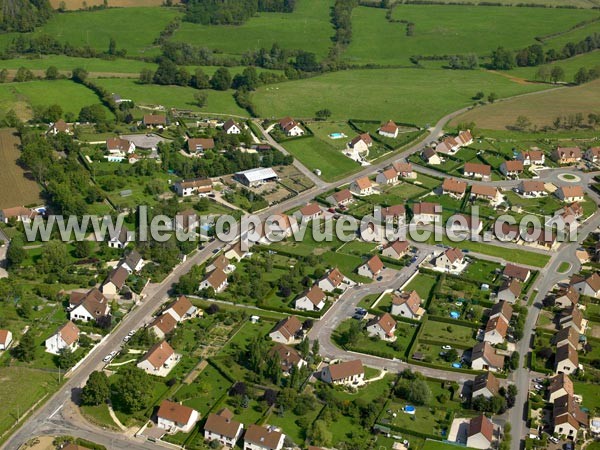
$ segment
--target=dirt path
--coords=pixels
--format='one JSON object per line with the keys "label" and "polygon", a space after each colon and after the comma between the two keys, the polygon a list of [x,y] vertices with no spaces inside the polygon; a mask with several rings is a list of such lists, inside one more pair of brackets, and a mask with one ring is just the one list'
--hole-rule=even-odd
{"label": "dirt path", "polygon": [[526,80],[526,79],[519,77],[514,76],[506,73],[494,70],[486,70],[487,72],[499,75],[509,80],[518,84],[523,85],[538,84],[538,83]]}

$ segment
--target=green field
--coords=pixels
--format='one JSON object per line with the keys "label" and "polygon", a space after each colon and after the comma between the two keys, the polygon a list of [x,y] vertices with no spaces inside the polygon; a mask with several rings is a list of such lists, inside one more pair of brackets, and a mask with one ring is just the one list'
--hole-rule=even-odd
{"label": "green field", "polygon": [[[24,118],[31,118],[31,112],[28,107],[39,105],[44,106],[55,104],[60,105],[64,113],[71,113],[77,115],[82,107],[100,103],[99,98],[92,91],[81,85],[68,80],[56,80],[54,81],[35,81],[19,83],[12,83],[0,84],[0,111],[5,111],[9,109],[15,109],[20,116]],[[106,109],[107,113],[110,118],[110,111]]]}
{"label": "green field", "polygon": [[[557,66],[563,69],[565,73],[565,81],[569,82],[573,82],[575,75],[580,68],[584,67],[590,69],[600,66],[600,50],[596,50],[596,51],[579,55],[565,60],[560,60],[543,65],[551,70],[553,67]],[[519,67],[507,72],[507,75],[521,77],[530,80],[536,80],[536,75],[541,66],[535,67]]]}
{"label": "green field", "polygon": [[289,114],[295,117],[313,117],[316,111],[325,107],[331,110],[333,119],[397,117],[404,122],[422,125],[434,122],[443,116],[462,107],[472,104],[472,97],[477,91],[494,92],[501,98],[549,88],[549,86],[538,84],[523,85],[512,81],[499,74],[480,71],[454,71],[419,69],[386,69],[341,71],[303,80],[291,81],[259,88],[253,96],[259,115],[266,117],[281,117]]}
{"label": "green field", "polygon": [[2,67],[8,69],[16,69],[23,67],[33,70],[46,70],[48,67],[53,66],[62,71],[70,71],[75,68],[80,67],[90,72],[119,73],[130,73],[134,76],[138,76],[140,71],[145,68],[154,69],[158,65],[142,61],[120,58],[112,60],[108,60],[96,58],[86,58],[72,57],[61,55],[44,55],[44,56],[32,58],[18,58],[3,60]]}
{"label": "green field", "polygon": [[329,10],[333,4],[333,0],[297,0],[295,9],[293,13],[261,13],[239,26],[231,26],[217,25],[209,26],[190,23],[183,23],[173,37],[174,41],[191,43],[227,54],[240,55],[244,53],[262,48],[270,49],[275,42],[284,49],[301,49],[315,53],[320,57],[325,57],[331,44],[331,38],[333,31],[329,16]]}
{"label": "green field", "polygon": [[464,121],[474,120],[480,129],[503,130],[515,123],[516,117],[522,115],[528,118],[532,124],[538,127],[547,126],[551,127],[556,117],[563,117],[580,113],[586,118],[588,113],[597,112],[600,101],[600,79],[580,86],[560,89],[543,93],[535,96],[535,101],[526,97],[512,99],[494,104],[484,106],[467,112],[450,122],[455,124]]}
{"label": "green field", "polygon": [[[168,108],[175,108],[191,110],[200,110],[194,102],[194,94],[199,91],[191,87],[173,86],[149,85],[138,84],[135,80],[129,79],[100,79],[98,84],[113,92],[118,94],[123,98],[128,98],[132,100],[137,104],[152,105],[162,105]],[[221,91],[207,90],[208,98],[206,105],[201,110],[220,113],[247,116],[247,112],[239,107],[235,102],[232,95],[233,91]]]}
{"label": "green field", "polygon": [[590,18],[590,11],[572,9],[520,8],[443,5],[411,5],[399,4],[393,8],[392,18],[396,20],[404,20],[414,23],[414,31],[412,36],[407,36],[406,24],[387,21],[385,9],[362,7],[355,8],[352,13],[353,33],[352,42],[344,53],[345,59],[353,63],[401,64],[410,65],[409,58],[414,55],[442,55],[475,53],[481,56],[488,55],[499,46],[515,49],[519,49],[535,43],[535,37],[569,29],[573,25]]}
{"label": "green field", "polygon": [[150,54],[154,55],[158,53],[159,48],[152,44],[154,40],[170,21],[181,14],[176,9],[139,7],[141,8],[119,8],[90,11],[71,12],[54,15],[47,24],[36,30],[35,34],[48,34],[61,41],[78,47],[89,46],[97,50],[106,51],[111,37],[116,40],[117,48],[125,48],[129,56],[142,56]]}

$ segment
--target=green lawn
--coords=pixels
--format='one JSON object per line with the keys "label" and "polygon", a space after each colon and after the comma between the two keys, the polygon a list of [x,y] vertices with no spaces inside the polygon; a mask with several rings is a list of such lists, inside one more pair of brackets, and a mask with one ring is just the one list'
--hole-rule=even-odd
{"label": "green lawn", "polygon": [[194,95],[198,90],[189,87],[173,86],[149,85],[142,85],[131,79],[100,79],[98,84],[113,92],[118,94],[122,97],[132,99],[136,104],[155,105],[160,105],[171,108],[198,110],[237,115],[248,116],[247,112],[239,107],[235,102],[232,95],[234,91],[221,91],[207,90],[208,98],[206,105],[201,109],[195,104]]}
{"label": "green lawn", "polygon": [[321,171],[321,178],[326,181],[332,181],[343,177],[361,169],[359,164],[342,154],[341,149],[338,150],[328,143],[314,136],[287,141],[283,145],[290,153],[311,170],[317,169]]}
{"label": "green lawn", "polygon": [[437,279],[434,275],[428,274],[420,273],[404,287],[404,290],[409,292],[415,289],[423,301],[426,301],[435,286]]}
{"label": "green lawn", "polygon": [[498,275],[501,268],[500,264],[494,262],[476,259],[472,259],[466,270],[462,273],[462,277],[480,283],[485,283],[492,284],[494,280]]}
{"label": "green lawn", "polygon": [[333,31],[329,15],[330,8],[333,4],[333,0],[297,0],[295,9],[293,13],[261,13],[239,26],[231,26],[215,25],[209,26],[184,22],[173,37],[173,41],[192,43],[228,54],[239,55],[262,48],[270,49],[274,43],[285,49],[301,49],[315,53],[320,57],[326,56]]}
{"label": "green lawn", "polygon": [[455,324],[449,324],[432,320],[428,320],[424,325],[420,335],[420,339],[427,340],[432,340],[446,342],[450,343],[455,342],[471,347],[477,343],[474,337],[476,331],[472,328]]}
{"label": "green lawn", "polygon": [[206,416],[217,400],[227,393],[232,383],[228,380],[218,371],[214,367],[209,364],[198,376],[192,384],[182,386],[175,394],[176,400],[199,411],[202,417]]}
{"label": "green lawn", "polygon": [[583,398],[582,406],[588,409],[592,412],[600,410],[600,397],[598,394],[598,386],[592,383],[588,383],[573,381],[575,394],[581,395]]}
{"label": "green lawn", "polygon": [[489,54],[500,45],[512,49],[519,49],[536,43],[535,38],[562,30],[568,30],[571,26],[590,18],[590,12],[581,10],[534,8],[463,6],[451,5],[413,5],[399,4],[393,8],[392,19],[405,20],[414,23],[414,30],[412,36],[407,36],[407,24],[390,22],[386,18],[386,9],[359,7],[354,9],[352,15],[353,30],[352,41],[344,53],[344,58],[353,63],[403,64],[409,65],[411,55],[443,55],[475,53],[480,56]]}
{"label": "green lawn", "polygon": [[479,70],[471,71],[460,71],[417,69],[375,69],[373,70],[355,70],[330,73],[317,77],[277,84],[259,88],[253,96],[253,100],[260,115],[265,117],[291,115],[295,117],[313,117],[316,111],[325,107],[332,110],[332,119],[397,117],[401,111],[400,120],[421,125],[434,122],[445,114],[473,103],[471,97],[478,91],[495,92],[500,98],[548,88],[549,86],[536,84],[522,85],[511,81],[500,75]]}
{"label": "green lawn", "polygon": [[58,388],[58,378],[57,374],[45,371],[35,370],[19,367],[0,367],[0,378],[2,382],[0,385],[0,397],[2,400],[3,407],[0,412],[0,434],[12,427],[16,421],[19,414],[22,415],[26,410],[32,406],[46,394],[50,394]]}
{"label": "green lawn", "polygon": [[[92,91],[81,85],[68,80],[57,80],[53,81],[34,81],[19,83],[12,83],[0,84],[0,110],[7,110],[13,108],[19,109],[18,105],[41,106],[46,106],[54,104],[58,104],[62,109],[64,113],[70,113],[78,115],[82,107],[100,103],[99,98]],[[110,111],[106,109],[109,118],[111,114]],[[26,116],[30,116],[30,113],[25,113]]]}
{"label": "green lawn", "polygon": [[86,419],[99,426],[115,429],[117,429],[117,426],[111,416],[107,404],[99,404],[101,405],[94,406],[84,405],[80,407],[81,412]]}
{"label": "green lawn", "polygon": [[463,447],[460,446],[456,444],[449,443],[438,441],[432,440],[428,439],[430,440],[426,440],[422,450],[456,450]]}

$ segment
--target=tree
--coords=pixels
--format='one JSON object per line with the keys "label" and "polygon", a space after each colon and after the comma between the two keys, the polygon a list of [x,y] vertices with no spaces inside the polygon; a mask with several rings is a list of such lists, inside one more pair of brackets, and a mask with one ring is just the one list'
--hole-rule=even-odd
{"label": "tree", "polygon": [[539,80],[546,82],[549,80],[550,76],[550,70],[548,66],[541,66],[537,71],[535,77],[538,81]]}
{"label": "tree", "polygon": [[14,350],[14,356],[18,359],[25,362],[30,362],[34,360],[36,356],[36,345],[31,331],[29,331],[23,335],[18,345]]}
{"label": "tree", "polygon": [[320,110],[319,110],[315,113],[315,117],[319,120],[325,120],[329,118],[332,114],[332,113],[329,109],[325,108]]}
{"label": "tree", "polygon": [[310,343],[308,338],[304,338],[300,343],[298,346],[298,350],[303,359],[306,359],[308,356],[310,347]]}
{"label": "tree", "polygon": [[138,80],[140,84],[151,84],[153,80],[154,73],[149,69],[146,68],[141,70]]}
{"label": "tree", "polygon": [[579,69],[574,78],[574,82],[577,84],[583,84],[589,81],[590,77],[589,73],[586,68],[583,67]]}
{"label": "tree", "polygon": [[10,242],[6,255],[8,266],[11,267],[17,266],[22,263],[26,256],[26,252],[23,247],[25,246],[21,237],[14,237]]}
{"label": "tree", "polygon": [[76,357],[69,347],[61,348],[57,357],[57,363],[60,368],[65,370],[70,368],[74,366],[77,361]]}
{"label": "tree", "polygon": [[52,66],[48,67],[45,73],[45,78],[48,80],[53,80],[57,79],[59,74],[58,70],[55,66]]}
{"label": "tree", "polygon": [[444,357],[444,359],[448,362],[455,362],[458,358],[458,353],[456,349],[452,349],[448,351],[447,351]]}
{"label": "tree", "polygon": [[206,92],[198,92],[194,94],[194,96],[195,102],[197,106],[201,108],[207,105],[208,95]]}
{"label": "tree", "polygon": [[192,86],[198,89],[208,89],[210,86],[210,78],[204,72],[201,68],[197,68],[194,73],[192,77]]}
{"label": "tree", "polygon": [[80,83],[84,83],[88,76],[88,72],[84,69],[79,67],[72,70],[72,77],[73,81]]}
{"label": "tree", "polygon": [[143,370],[135,366],[129,366],[120,372],[117,380],[114,385],[114,392],[120,406],[122,406],[125,412],[133,413],[141,410],[147,408],[152,400],[152,381],[149,375]]}
{"label": "tree", "polygon": [[333,440],[333,436],[329,428],[330,428],[328,424],[323,420],[316,420],[312,425],[308,432],[308,436],[313,445],[319,446],[328,447],[332,445]]}
{"label": "tree", "polygon": [[502,70],[509,70],[515,67],[516,64],[515,59],[513,52],[503,47],[499,47],[494,51],[492,53],[492,58],[491,65],[493,69]]}
{"label": "tree", "polygon": [[90,241],[86,240],[82,240],[80,241],[76,241],[74,244],[74,255],[78,258],[86,258],[90,256],[92,248],[92,245]]}
{"label": "tree", "polygon": [[529,118],[523,115],[519,115],[516,120],[515,125],[516,128],[520,130],[524,130],[528,128],[531,124]]}
{"label": "tree", "polygon": [[352,321],[348,329],[343,332],[341,338],[343,345],[352,345],[356,344],[362,332],[362,327],[359,321]]}
{"label": "tree", "polygon": [[117,46],[116,41],[115,39],[111,37],[109,41],[109,45],[107,53],[109,54],[107,55],[115,55],[117,51]]}
{"label": "tree", "polygon": [[496,93],[493,92],[489,94],[487,99],[489,103],[494,103],[497,99],[498,98]]}
{"label": "tree", "polygon": [[429,403],[431,399],[431,391],[425,380],[417,378],[411,381],[408,396],[408,400],[418,405],[425,405]]}
{"label": "tree", "polygon": [[556,83],[560,81],[564,80],[565,74],[564,70],[559,66],[554,66],[551,70],[550,74],[550,78],[553,83]]}
{"label": "tree", "polygon": [[474,101],[475,100],[479,100],[483,99],[485,95],[483,91],[479,91],[472,97]]}
{"label": "tree", "polygon": [[232,83],[232,78],[230,73],[227,68],[222,67],[216,70],[210,81],[210,84],[213,89],[218,90],[224,91],[230,88]]}
{"label": "tree", "polygon": [[98,104],[87,106],[82,107],[79,113],[79,120],[82,122],[99,123],[103,123],[107,120],[106,116],[106,112],[102,105]]}
{"label": "tree", "polygon": [[21,82],[30,81],[34,79],[34,76],[32,72],[28,69],[24,67],[19,67],[19,68],[16,73],[14,79],[15,82]]}

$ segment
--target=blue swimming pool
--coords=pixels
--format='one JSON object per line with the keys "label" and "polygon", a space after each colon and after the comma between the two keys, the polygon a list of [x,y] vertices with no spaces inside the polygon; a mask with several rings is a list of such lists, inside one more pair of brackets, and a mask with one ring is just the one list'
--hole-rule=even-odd
{"label": "blue swimming pool", "polygon": [[460,313],[456,311],[451,311],[450,313],[450,317],[454,319],[458,319],[460,317]]}
{"label": "blue swimming pool", "polygon": [[416,409],[415,408],[415,407],[411,405],[408,405],[403,408],[403,410],[404,412],[410,414],[414,414]]}
{"label": "blue swimming pool", "polygon": [[453,363],[452,366],[454,368],[461,368],[461,364],[459,363]]}
{"label": "blue swimming pool", "polygon": [[345,137],[347,136],[343,133],[339,132],[336,132],[329,134],[329,136],[332,139],[340,139]]}

